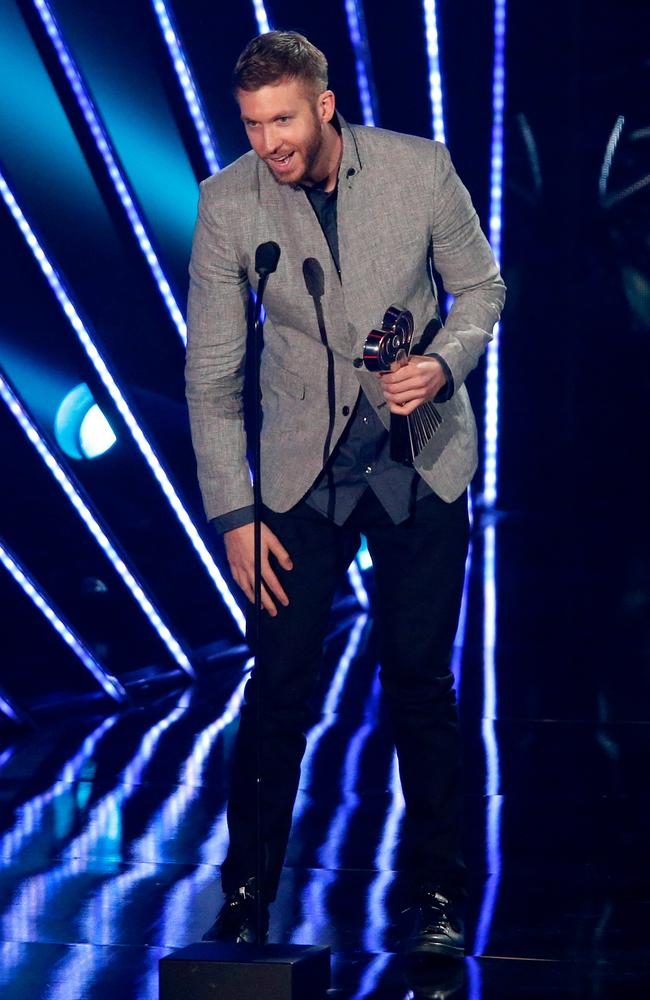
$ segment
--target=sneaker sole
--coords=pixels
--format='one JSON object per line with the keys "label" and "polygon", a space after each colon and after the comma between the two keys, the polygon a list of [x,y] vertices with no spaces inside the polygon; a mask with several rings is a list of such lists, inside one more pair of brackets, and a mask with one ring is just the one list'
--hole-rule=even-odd
{"label": "sneaker sole", "polygon": [[438,956],[443,958],[464,959],[465,955],[464,947],[442,942],[437,942],[423,937],[405,943],[402,947],[402,953],[410,957],[427,956],[434,957]]}

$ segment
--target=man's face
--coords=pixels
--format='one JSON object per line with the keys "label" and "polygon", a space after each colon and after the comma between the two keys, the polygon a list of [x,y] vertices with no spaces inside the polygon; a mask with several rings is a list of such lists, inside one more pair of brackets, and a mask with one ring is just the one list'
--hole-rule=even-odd
{"label": "man's face", "polygon": [[239,91],[237,97],[243,122],[252,148],[268,166],[277,182],[287,184],[309,183],[321,178],[313,178],[314,167],[318,171],[319,159],[323,158],[323,125],[332,118],[334,107],[333,96],[329,90],[316,97],[301,80],[293,79],[265,86],[255,91]]}

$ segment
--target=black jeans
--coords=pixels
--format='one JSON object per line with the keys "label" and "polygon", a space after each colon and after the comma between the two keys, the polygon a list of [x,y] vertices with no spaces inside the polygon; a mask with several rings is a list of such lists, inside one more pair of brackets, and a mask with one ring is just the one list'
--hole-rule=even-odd
{"label": "black jeans", "polygon": [[[284,514],[265,511],[264,520],[290,553],[294,568],[288,572],[277,570],[291,603],[273,618],[263,613],[259,657],[265,671],[262,728],[262,795],[266,899],[275,898],[288,839],[314,692],[333,595],[357,549],[361,532],[366,536],[374,567],[377,594],[376,621],[379,630],[380,678],[392,722],[405,801],[404,836],[408,874],[413,881],[435,881],[462,893],[465,872],[460,853],[460,736],[450,659],[461,601],[468,536],[467,494],[448,505],[433,494],[418,501],[409,520],[395,526],[368,488],[345,525],[337,526],[303,501]],[[222,870],[223,892],[230,893],[256,873],[255,713],[254,688],[257,682],[255,671],[247,684],[235,749],[228,810],[230,845]]]}

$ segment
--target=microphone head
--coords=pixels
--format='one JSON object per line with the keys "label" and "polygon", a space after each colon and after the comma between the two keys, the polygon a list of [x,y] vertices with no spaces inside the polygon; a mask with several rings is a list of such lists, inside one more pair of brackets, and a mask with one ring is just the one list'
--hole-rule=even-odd
{"label": "microphone head", "polygon": [[281,251],[279,245],[273,241],[268,241],[258,246],[255,255],[255,270],[258,275],[265,276],[275,272],[279,261]]}
{"label": "microphone head", "polygon": [[323,269],[320,263],[317,259],[311,257],[305,259],[303,263],[303,275],[307,291],[310,297],[320,299],[324,294],[325,281]]}

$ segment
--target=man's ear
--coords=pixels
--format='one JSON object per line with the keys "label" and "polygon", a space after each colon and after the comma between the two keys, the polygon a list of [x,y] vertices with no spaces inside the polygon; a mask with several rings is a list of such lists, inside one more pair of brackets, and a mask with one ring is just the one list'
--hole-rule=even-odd
{"label": "man's ear", "polygon": [[332,120],[335,110],[335,94],[330,90],[326,90],[319,95],[317,99],[317,103],[319,118],[323,124]]}

